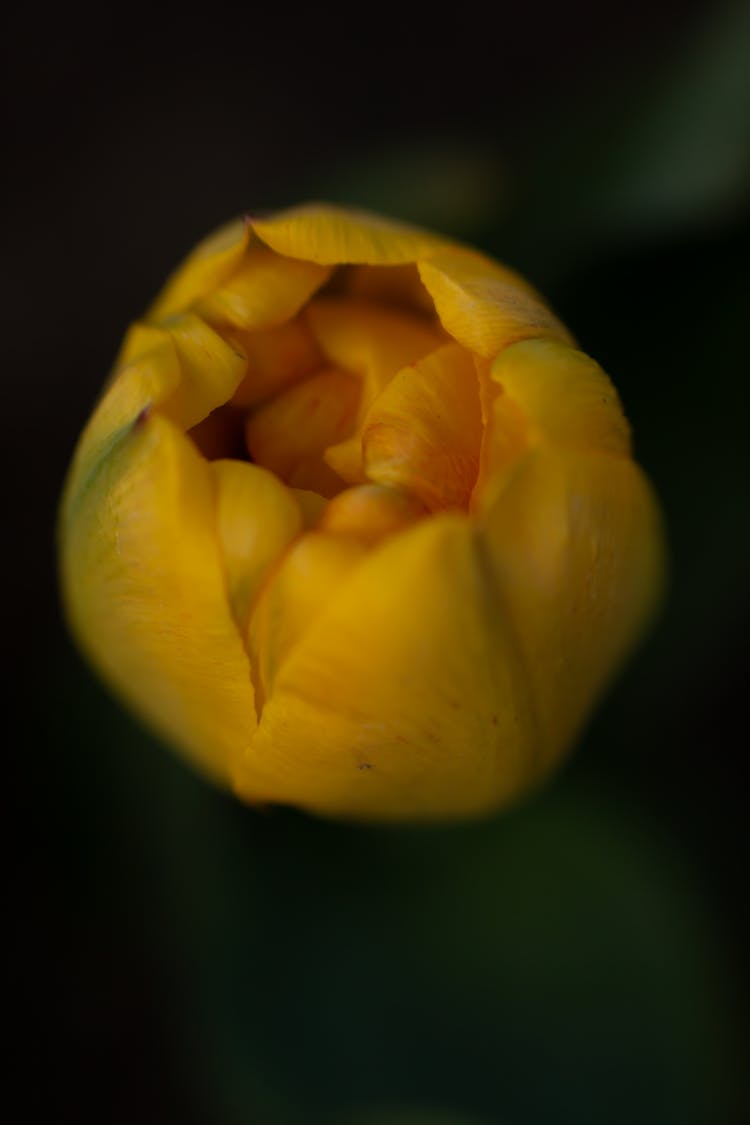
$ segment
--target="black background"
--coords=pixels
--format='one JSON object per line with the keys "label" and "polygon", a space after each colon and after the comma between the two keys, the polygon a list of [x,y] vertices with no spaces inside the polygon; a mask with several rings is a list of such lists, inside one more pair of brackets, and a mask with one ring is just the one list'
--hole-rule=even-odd
{"label": "black background", "polygon": [[[731,72],[739,51],[750,58],[746,5],[618,3],[479,7],[466,4],[444,15],[402,7],[199,9],[16,10],[6,37],[3,343],[6,623],[8,853],[17,873],[9,910],[16,951],[8,966],[21,1001],[9,1019],[24,1117],[83,1122],[518,1122],[743,1122],[746,1118],[746,870],[744,747],[746,740],[748,311],[747,249],[748,85]],[[672,559],[671,591],[658,626],[601,711],[562,777],[526,806],[487,825],[432,831],[355,829],[323,824],[287,810],[262,817],[205,788],[118,710],[79,660],[62,625],[55,575],[54,514],[68,458],[123,332],[192,243],[231,215],[323,197],[384,209],[466,238],[528,273],[546,292],[581,342],[613,374],[634,427],[637,449],[665,504]]]}

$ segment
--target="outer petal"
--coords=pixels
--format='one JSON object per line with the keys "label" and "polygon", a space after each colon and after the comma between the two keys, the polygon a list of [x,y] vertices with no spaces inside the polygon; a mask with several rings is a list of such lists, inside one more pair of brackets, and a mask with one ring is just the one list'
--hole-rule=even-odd
{"label": "outer petal", "polygon": [[80,489],[67,495],[61,527],[63,582],[70,623],[86,652],[115,690],[168,740],[183,749],[200,767],[218,779],[226,780],[257,724],[248,660],[229,608],[224,574],[215,528],[216,514],[211,471],[185,436],[167,420],[155,413],[120,432]]}
{"label": "outer petal", "polygon": [[494,586],[488,579],[485,560],[466,518],[443,515],[422,522],[414,530],[393,538],[358,565],[294,647],[278,670],[253,743],[237,779],[238,789],[249,798],[284,801],[330,814],[377,819],[434,819],[479,812],[511,798],[530,780],[540,751],[521,666]]}
{"label": "outer petal", "polygon": [[626,457],[541,447],[520,459],[505,490],[480,522],[499,590],[515,628],[545,734],[550,765],[571,741],[607,680],[637,638],[657,602],[662,582],[663,546],[657,506],[648,483],[639,467]]}
{"label": "outer petal", "polygon": [[542,442],[562,448],[596,451],[628,457],[630,450],[630,430],[614,386],[596,362],[568,345],[549,339],[524,340],[505,348],[493,363],[489,374],[486,368],[478,370],[485,423],[480,474],[472,503],[476,507],[487,508],[505,487],[507,476],[520,456]]}
{"label": "outer petal", "polygon": [[[113,373],[108,386],[84,429],[75,452],[63,501],[63,512],[70,499],[86,486],[89,475],[95,473],[108,454],[130,431],[137,418],[143,413],[153,408],[159,408],[175,393],[181,378],[181,368],[174,343],[169,334],[161,330],[155,330],[158,334],[152,348]],[[128,355],[127,338],[124,353]]]}
{"label": "outer petal", "polygon": [[517,340],[536,337],[550,337],[569,342],[573,342],[566,328],[546,306],[530,285],[512,271],[474,251],[463,249],[449,249],[418,263],[422,281],[432,297],[441,323],[453,338],[482,357],[492,358],[503,348]]}
{"label": "outer petal", "polygon": [[135,323],[128,333],[108,386],[83,432],[76,451],[68,487],[68,496],[77,490],[110,449],[119,442],[142,413],[155,410],[168,417],[182,429],[190,428],[231,397],[242,378],[246,367],[246,358],[197,317],[188,315],[171,318],[162,328]]}
{"label": "outer petal", "polygon": [[519,405],[528,420],[532,441],[547,440],[557,445],[626,455],[630,453],[630,430],[616,390],[608,377],[593,359],[568,345],[548,338],[522,341],[504,349],[493,365],[491,375],[493,381]]}
{"label": "outer petal", "polygon": [[188,310],[197,299],[212,291],[231,275],[240,263],[249,243],[250,231],[246,221],[240,218],[221,228],[202,241],[172,275],[150,310],[150,318],[157,320]]}
{"label": "outer petal", "polygon": [[309,204],[280,212],[265,218],[252,218],[250,222],[256,235],[279,254],[328,265],[355,264],[378,265],[397,265],[412,262],[449,244],[447,239],[400,222],[361,210],[318,204]]}

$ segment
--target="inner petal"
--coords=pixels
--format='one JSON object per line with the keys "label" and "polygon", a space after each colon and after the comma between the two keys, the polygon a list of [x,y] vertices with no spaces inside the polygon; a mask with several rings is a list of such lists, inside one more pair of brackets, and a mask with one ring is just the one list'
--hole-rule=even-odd
{"label": "inner petal", "polygon": [[329,502],[321,519],[320,529],[350,536],[367,543],[375,543],[390,535],[405,529],[427,514],[425,507],[415,498],[398,489],[371,483],[344,490]]}
{"label": "inner petal", "polygon": [[322,611],[334,593],[366,554],[366,546],[351,537],[313,531],[302,535],[283,556],[263,588],[249,624],[247,643],[254,669],[259,711],[272,688],[277,673],[292,649]]}
{"label": "inner petal", "polygon": [[251,246],[231,278],[197,304],[197,312],[211,323],[249,330],[281,324],[293,317],[312,295],[328,278],[330,270],[326,267],[282,257],[272,253],[264,246]]}
{"label": "inner petal", "polygon": [[248,624],[253,603],[261,588],[265,578],[289,544],[302,530],[303,516],[295,497],[273,474],[256,465],[234,460],[218,460],[211,464],[216,497],[217,527],[227,578],[230,600],[235,618],[244,634]]}
{"label": "inner petal", "polygon": [[236,332],[234,338],[247,358],[247,373],[235,392],[232,402],[238,407],[251,408],[284,390],[293,383],[311,374],[323,365],[322,355],[309,329],[301,318],[297,317],[281,325],[252,332]]}
{"label": "inner petal", "polygon": [[404,489],[431,510],[467,507],[478,472],[482,434],[482,420],[477,375],[472,356],[457,344],[450,344],[439,349],[419,362],[399,372],[373,406],[366,421],[362,441],[365,472],[370,480]]}
{"label": "inner petal", "polygon": [[288,484],[329,496],[335,495],[345,484],[323,458],[326,448],[345,439],[353,427],[360,396],[360,381],[340,370],[331,368],[321,371],[288,389],[260,408],[248,418],[245,431],[248,450],[254,462],[268,468]]}
{"label": "inner petal", "polygon": [[415,362],[439,346],[444,339],[437,323],[399,309],[356,298],[324,296],[313,300],[304,312],[304,318],[320,350],[330,362],[361,379],[362,389],[352,434],[345,440],[331,445],[326,454],[325,461],[341,479],[352,485],[364,483],[366,478],[363,470],[361,436],[363,423],[372,404],[402,368]]}
{"label": "inner petal", "polygon": [[371,302],[348,297],[321,297],[312,300],[305,310],[304,317],[322,353],[331,364],[361,378],[363,385],[358,421],[362,421],[371,404],[400,369],[415,362],[439,346],[444,337],[436,324],[393,308],[387,308]]}
{"label": "inner petal", "polygon": [[436,318],[434,304],[419,276],[416,264],[394,266],[354,266],[346,267],[343,279],[342,292],[352,296],[418,314],[434,322]]}

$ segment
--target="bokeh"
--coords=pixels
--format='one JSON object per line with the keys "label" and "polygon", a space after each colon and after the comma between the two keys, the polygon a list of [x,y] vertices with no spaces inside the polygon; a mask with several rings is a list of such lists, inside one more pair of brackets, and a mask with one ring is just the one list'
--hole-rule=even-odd
{"label": "bokeh", "polygon": [[[314,10],[183,8],[16,9],[7,39],[4,376],[6,479],[6,678],[21,721],[7,730],[10,855],[18,873],[9,918],[17,949],[8,963],[21,1000],[11,1019],[21,1099],[12,1120],[178,1125],[740,1125],[749,1119],[747,841],[743,769],[750,548],[747,469],[750,168],[750,8],[747,3],[614,2],[419,11],[404,6]],[[596,714],[568,766],[540,792],[500,817],[459,827],[375,829],[327,823],[290,810],[253,811],[205,785],[118,707],[79,658],[62,624],[55,575],[54,514],[68,458],[128,322],[140,314],[171,267],[200,236],[233,215],[313,198],[370,206],[465,238],[527,274],[614,379],[634,428],[637,452],[665,504],[671,559],[670,591],[657,625]]]}

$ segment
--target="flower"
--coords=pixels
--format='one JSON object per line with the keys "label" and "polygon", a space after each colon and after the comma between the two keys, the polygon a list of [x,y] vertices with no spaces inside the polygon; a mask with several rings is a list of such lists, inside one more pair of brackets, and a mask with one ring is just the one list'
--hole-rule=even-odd
{"label": "flower", "polygon": [[598,696],[644,628],[659,597],[663,555],[658,506],[645,476],[631,457],[629,428],[613,385],[523,278],[472,249],[372,214],[310,204],[267,217],[234,222],[200,245],[169,280],[147,316],[129,329],[107,387],[80,439],[65,488],[60,521],[63,595],[71,627],[94,665],[125,702],[204,771],[251,803],[280,802],[328,815],[377,820],[458,818],[481,814],[506,804],[547,774],[575,739]]}

